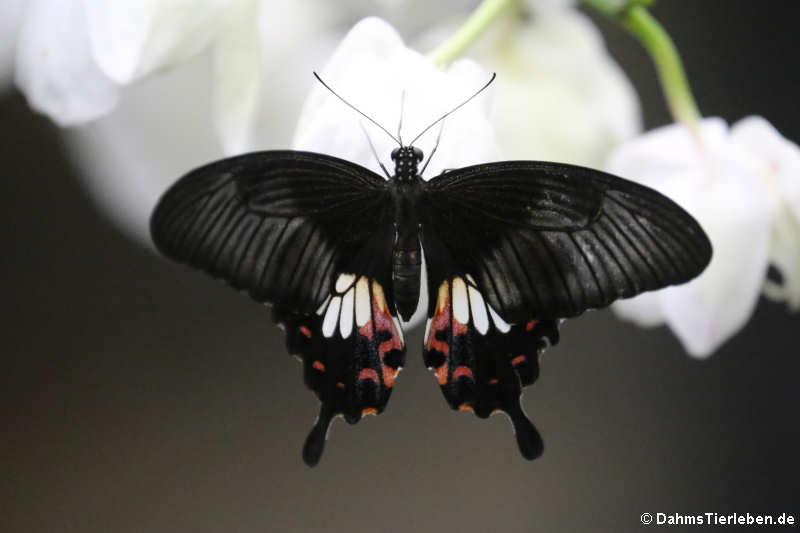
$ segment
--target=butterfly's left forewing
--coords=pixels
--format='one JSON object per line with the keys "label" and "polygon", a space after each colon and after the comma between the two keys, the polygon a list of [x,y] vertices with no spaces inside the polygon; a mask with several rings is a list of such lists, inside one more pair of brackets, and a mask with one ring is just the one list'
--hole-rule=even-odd
{"label": "butterfly's left forewing", "polygon": [[385,408],[405,352],[403,336],[395,311],[391,273],[392,245],[394,237],[391,197],[383,178],[353,163],[320,154],[290,151],[251,153],[219,161],[192,171],[170,188],[158,204],[150,223],[154,242],[165,255],[205,271],[250,294],[257,301],[273,304],[273,319],[285,328],[288,351],[303,360],[305,381],[322,402],[320,415],[303,448],[305,462],[314,465],[321,456],[329,423],[338,414],[353,424],[367,414],[378,414]]}

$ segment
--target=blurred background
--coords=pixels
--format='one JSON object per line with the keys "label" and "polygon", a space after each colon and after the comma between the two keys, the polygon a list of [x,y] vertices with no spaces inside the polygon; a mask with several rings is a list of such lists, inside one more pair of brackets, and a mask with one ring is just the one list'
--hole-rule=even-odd
{"label": "blurred background", "polygon": [[[799,316],[763,298],[749,324],[707,361],[691,360],[667,329],[644,330],[616,319],[609,311],[592,312],[563,326],[561,344],[546,354],[539,382],[524,395],[524,405],[545,439],[545,455],[534,463],[522,460],[505,417],[484,420],[450,411],[421,359],[421,330],[407,334],[408,358],[387,412],[353,427],[335,422],[320,466],[309,470],[300,459],[301,445],[316,416],[318,401],[302,385],[301,366],[285,353],[282,336],[263,307],[203,275],[169,263],[122,234],[103,217],[89,198],[57,127],[29,110],[21,95],[12,91],[0,98],[0,233],[3,294],[1,352],[0,530],[9,532],[244,531],[637,531],[641,513],[793,513],[800,518]],[[702,114],[734,121],[751,114],[764,115],[787,139],[800,140],[797,2],[684,1],[660,2],[653,11],[678,43]],[[611,51],[641,94],[646,128],[670,123],[649,58],[638,44],[619,28],[597,19]]]}

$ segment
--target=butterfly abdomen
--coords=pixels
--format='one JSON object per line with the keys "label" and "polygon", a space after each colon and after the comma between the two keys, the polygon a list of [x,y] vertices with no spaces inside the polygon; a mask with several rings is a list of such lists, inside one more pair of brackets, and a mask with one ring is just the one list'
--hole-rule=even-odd
{"label": "butterfly abdomen", "polygon": [[392,273],[394,297],[398,312],[403,320],[408,321],[416,310],[418,304],[420,292],[422,258],[419,236],[419,225],[416,213],[416,201],[422,181],[417,177],[415,181],[407,182],[395,181],[394,195],[395,205],[395,237],[392,260]]}
{"label": "butterfly abdomen", "polygon": [[408,321],[415,311],[419,300],[421,277],[421,251],[418,237],[414,234],[413,238],[405,239],[398,239],[393,250],[393,261],[392,268],[394,295],[398,311],[403,320]]}

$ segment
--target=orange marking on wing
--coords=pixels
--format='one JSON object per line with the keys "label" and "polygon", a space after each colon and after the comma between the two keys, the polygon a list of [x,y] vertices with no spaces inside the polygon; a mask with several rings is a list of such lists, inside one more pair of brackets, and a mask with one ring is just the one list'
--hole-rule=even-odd
{"label": "orange marking on wing", "polygon": [[458,406],[458,409],[464,411],[474,411],[473,407],[470,405],[465,403]]}
{"label": "orange marking on wing", "polygon": [[467,331],[467,326],[458,321],[457,319],[453,318],[452,325],[453,329],[452,333],[454,337],[461,334],[465,334]]}
{"label": "orange marking on wing", "polygon": [[380,343],[378,347],[379,355],[382,360],[388,352],[394,349],[402,350],[403,344],[399,332],[396,327],[387,304],[382,287],[378,282],[373,280],[372,285],[372,307],[374,322],[371,320],[367,321],[359,330],[359,334],[371,340],[373,338],[375,331],[387,331],[391,334],[390,338]]}
{"label": "orange marking on wing", "polygon": [[403,344],[400,339],[399,333],[390,314],[386,311],[379,308],[379,303],[374,301],[374,315],[376,328],[380,331],[388,331],[392,337],[380,343],[378,348],[380,357],[383,359],[386,353],[394,349],[402,350]]}
{"label": "orange marking on wing", "polygon": [[493,378],[488,381],[488,383],[491,385],[493,385],[498,383],[498,379],[497,378]]}
{"label": "orange marking on wing", "polygon": [[317,360],[316,360],[312,363],[312,367],[321,372],[325,372],[325,365],[321,362]]}
{"label": "orange marking on wing", "polygon": [[452,376],[452,380],[454,381],[460,377],[467,377],[474,380],[473,372],[468,366],[460,365],[454,369]]}
{"label": "orange marking on wing", "polygon": [[441,312],[446,311],[449,313],[449,298],[449,281],[444,281],[440,286],[438,290],[437,301],[437,311]]}
{"label": "orange marking on wing", "polygon": [[364,408],[362,411],[362,416],[371,415],[377,415],[377,409],[372,407],[368,408]]}
{"label": "orange marking on wing", "polygon": [[535,327],[538,322],[538,320],[535,320],[535,319],[528,322],[525,327],[526,331],[531,331]]}
{"label": "orange marking on wing", "polygon": [[300,333],[307,337],[307,338],[311,338],[312,335],[311,330],[306,326],[304,325],[299,328]]}
{"label": "orange marking on wing", "polygon": [[359,328],[359,334],[371,340],[373,336],[373,332],[372,321],[368,320],[364,325]]}
{"label": "orange marking on wing", "polygon": [[526,356],[524,355],[520,355],[515,357],[511,360],[512,367],[522,363],[526,361]]}
{"label": "orange marking on wing", "polygon": [[384,365],[382,368],[382,373],[384,384],[387,388],[392,388],[396,377],[399,372],[399,370]]}
{"label": "orange marking on wing", "polygon": [[446,363],[436,368],[435,373],[438,383],[442,385],[446,384],[448,380],[448,366]]}
{"label": "orange marking on wing", "polygon": [[378,374],[374,369],[370,368],[363,368],[359,373],[358,377],[358,381],[366,380],[368,379],[374,381],[375,383],[379,383],[378,378]]}
{"label": "orange marking on wing", "polygon": [[373,280],[373,303],[377,305],[381,311],[388,314],[388,306],[386,301],[384,292],[382,287],[377,281]]}
{"label": "orange marking on wing", "polygon": [[450,325],[449,285],[445,280],[439,287],[437,303],[433,316],[431,319],[431,325],[427,342],[427,350],[437,350],[445,355],[449,355],[450,347],[448,342],[440,340],[436,338],[436,332],[443,331]]}
{"label": "orange marking on wing", "polygon": [[434,332],[432,329],[431,335],[428,341],[428,350],[436,350],[446,355],[449,355],[449,343],[437,339],[433,336]]}

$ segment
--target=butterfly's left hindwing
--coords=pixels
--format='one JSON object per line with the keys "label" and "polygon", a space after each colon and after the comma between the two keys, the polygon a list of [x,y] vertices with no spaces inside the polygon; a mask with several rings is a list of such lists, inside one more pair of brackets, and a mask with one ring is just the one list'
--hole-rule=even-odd
{"label": "butterfly's left hindwing", "polygon": [[383,178],[355,164],[324,155],[301,152],[281,151],[254,153],[219,161],[195,170],[177,182],[160,201],[151,220],[152,239],[165,255],[203,270],[245,291],[257,300],[273,304],[273,319],[285,328],[288,351],[302,360],[305,383],[322,402],[320,415],[303,448],[303,458],[310,466],[319,462],[330,420],[339,414],[352,424],[368,414],[379,414],[385,408],[405,353],[403,336],[394,306],[391,267],[394,232],[391,198]]}
{"label": "butterfly's left hindwing", "polygon": [[557,320],[536,320],[531,318],[523,323],[511,324],[504,321],[484,298],[472,275],[461,268],[432,235],[425,243],[429,298],[428,316],[423,342],[424,363],[434,374],[448,404],[452,409],[470,411],[483,419],[498,411],[508,415],[512,423],[520,451],[525,458],[533,459],[542,454],[543,443],[539,433],[524,413],[520,403],[522,387],[533,384],[539,374],[539,359],[547,347],[559,341]]}
{"label": "butterfly's left hindwing", "polygon": [[520,449],[525,458],[537,457],[542,451],[542,440],[522,411],[519,400],[522,386],[531,384],[538,375],[538,355],[549,345],[558,341],[558,321],[639,293],[687,281],[703,270],[711,258],[711,243],[695,220],[675,203],[652,189],[591,169],[555,163],[520,161],[484,164],[451,171],[424,183],[417,207],[428,274],[429,308],[424,348],[427,365],[432,368],[451,408],[471,410],[483,418],[496,409],[507,412],[513,423]]}

